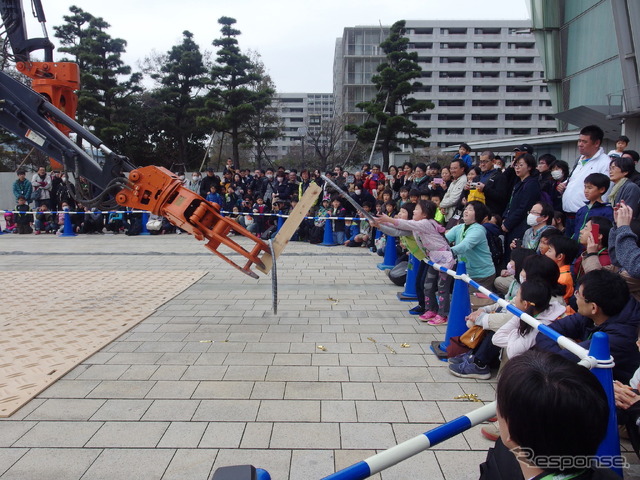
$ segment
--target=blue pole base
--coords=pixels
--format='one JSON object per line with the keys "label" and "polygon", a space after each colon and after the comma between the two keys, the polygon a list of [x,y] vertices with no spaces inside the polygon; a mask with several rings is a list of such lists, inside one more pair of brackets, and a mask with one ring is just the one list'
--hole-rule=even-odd
{"label": "blue pole base", "polygon": [[442,347],[442,343],[437,341],[432,341],[430,347],[430,348],[435,355],[436,355],[438,359],[444,362],[448,362],[448,358],[447,355],[446,350],[442,350],[441,345]]}
{"label": "blue pole base", "polygon": [[404,292],[399,292],[401,293],[397,293],[397,296],[398,300],[408,302],[417,300],[417,295],[413,295],[407,294]]}
{"label": "blue pole base", "polygon": [[336,246],[339,244],[335,243],[324,243],[324,242],[317,245],[322,246],[328,247],[332,246]]}
{"label": "blue pole base", "polygon": [[378,270],[387,270],[392,269],[396,266],[382,263],[377,264],[377,266]]}

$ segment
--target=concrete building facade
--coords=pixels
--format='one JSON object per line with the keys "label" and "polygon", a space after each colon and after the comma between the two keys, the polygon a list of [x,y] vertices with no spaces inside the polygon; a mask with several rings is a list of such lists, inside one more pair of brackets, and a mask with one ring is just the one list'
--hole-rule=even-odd
{"label": "concrete building facade", "polygon": [[[276,97],[275,107],[282,124],[282,136],[276,140],[265,150],[272,161],[278,161],[292,154],[306,154],[304,141],[307,135],[319,130],[324,122],[334,117],[334,99],[332,93],[279,93]],[[307,154],[311,154],[310,148]]]}
{"label": "concrete building facade", "polygon": [[[409,52],[418,52],[418,59],[423,71],[420,81],[423,85],[415,98],[433,101],[435,108],[412,117],[419,127],[427,129],[431,135],[426,141],[432,146],[443,147],[476,140],[493,139],[507,136],[536,135],[555,132],[557,125],[553,112],[541,62],[529,21],[430,21],[406,20],[406,36],[410,39]],[[337,40],[334,64],[334,90],[337,112],[358,123],[364,121],[365,115],[355,105],[360,102],[372,98],[375,92],[371,77],[385,57],[378,44],[388,36],[389,27],[345,27],[343,37]]]}

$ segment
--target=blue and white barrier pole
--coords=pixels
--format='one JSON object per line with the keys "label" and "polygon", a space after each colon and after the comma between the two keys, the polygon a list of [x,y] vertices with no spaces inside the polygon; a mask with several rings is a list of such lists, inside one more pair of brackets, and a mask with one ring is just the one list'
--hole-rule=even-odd
{"label": "blue and white barrier pole", "polygon": [[[607,334],[602,332],[597,332],[593,334],[590,346],[589,353],[591,356],[598,360],[598,365],[592,371],[604,388],[610,408],[607,430],[604,440],[600,445],[596,454],[597,457],[606,457],[610,459],[616,458],[621,459],[621,454],[619,432],[617,422],[613,383],[612,369],[614,365],[614,361],[610,354],[609,342]],[[622,469],[619,464],[611,467],[622,478]]]}
{"label": "blue and white barrier pole", "polygon": [[430,266],[444,273],[454,276],[455,280],[451,299],[449,316],[447,324],[447,328],[444,341],[440,342],[435,341],[431,343],[431,349],[440,360],[447,361],[447,350],[451,337],[460,336],[468,329],[465,318],[471,313],[471,306],[468,285],[464,277],[470,280],[466,273],[466,266],[464,262],[459,261],[455,272],[429,260],[425,260]]}
{"label": "blue and white barrier pole", "polygon": [[379,270],[386,270],[391,269],[395,266],[397,259],[396,238],[388,235],[387,234],[386,239],[383,262],[376,265]]}
{"label": "blue and white barrier pole", "polygon": [[358,480],[365,479],[383,470],[399,463],[470,428],[496,415],[496,402],[492,402],[486,405],[402,443],[333,474],[326,477],[322,480]]}
{"label": "blue and white barrier pole", "polygon": [[401,301],[415,301],[417,298],[416,286],[417,272],[420,264],[420,260],[419,260],[411,254],[409,254],[409,259],[407,267],[407,272],[404,290],[403,292],[397,294],[398,299]]}

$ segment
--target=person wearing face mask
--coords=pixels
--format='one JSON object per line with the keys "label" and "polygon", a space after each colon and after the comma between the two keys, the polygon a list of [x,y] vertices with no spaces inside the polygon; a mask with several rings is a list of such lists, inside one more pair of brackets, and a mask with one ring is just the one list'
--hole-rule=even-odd
{"label": "person wearing face mask", "polygon": [[75,188],[73,184],[69,181],[67,173],[63,173],[61,177],[61,181],[60,185],[57,190],[55,199],[57,210],[61,209],[63,204],[67,204],[70,208],[75,209],[76,207],[76,203],[74,199],[75,195]]}
{"label": "person wearing face mask", "polygon": [[556,160],[556,161],[551,168],[551,175],[554,181],[553,189],[551,191],[552,204],[554,208],[554,211],[562,212],[562,189],[564,185],[561,187],[560,185],[565,183],[569,176],[569,167],[568,163],[562,160]]}
{"label": "person wearing face mask", "polygon": [[191,179],[188,184],[187,188],[192,191],[196,193],[200,191],[200,187],[201,183],[202,180],[199,172],[194,172],[191,177]]}
{"label": "person wearing face mask", "polygon": [[511,249],[521,246],[535,251],[538,247],[542,233],[549,229],[555,228],[551,224],[553,220],[553,207],[547,203],[539,202],[534,205],[528,213],[526,220],[527,224],[530,228],[526,230],[520,242],[515,238],[510,245]]}
{"label": "person wearing face mask", "polygon": [[[350,195],[353,200],[360,205],[364,205],[364,202],[368,202],[374,206],[377,200],[367,191],[363,187],[363,182],[356,182],[354,192]],[[349,215],[353,215],[356,211],[350,203],[347,201],[345,206]]]}

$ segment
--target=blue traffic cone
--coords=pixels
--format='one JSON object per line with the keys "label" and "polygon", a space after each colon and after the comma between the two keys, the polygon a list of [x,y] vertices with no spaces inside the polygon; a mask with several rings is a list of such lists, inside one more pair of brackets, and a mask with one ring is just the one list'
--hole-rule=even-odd
{"label": "blue traffic cone", "polygon": [[[431,349],[441,360],[446,361],[447,357],[446,351],[452,337],[459,336],[468,330],[465,319],[471,312],[471,304],[469,294],[469,287],[467,283],[460,279],[454,281],[453,293],[451,297],[450,311],[448,319],[447,328],[444,341],[440,343],[436,341],[431,343]],[[457,266],[456,273],[458,275],[466,274],[466,266],[464,262],[460,261]]]}
{"label": "blue traffic cone", "polygon": [[408,263],[407,268],[407,272],[404,291],[396,295],[400,301],[414,301],[417,299],[416,284],[416,280],[418,268],[419,268],[420,262],[417,258],[410,254]]}
{"label": "blue traffic cone", "polygon": [[150,235],[150,233],[147,228],[147,224],[149,220],[149,212],[144,211],[142,215],[142,229],[140,235]]}
{"label": "blue traffic cone", "polygon": [[[612,370],[610,366],[611,357],[608,339],[608,335],[603,332],[597,332],[593,334],[588,354],[598,360],[599,366],[591,370],[603,387],[608,398],[609,410],[609,416],[606,434],[596,453],[596,457],[605,457],[608,459],[617,458],[621,458],[621,454],[619,434],[616,417],[616,409],[614,395]],[[622,469],[618,466],[613,466],[612,469],[622,477]]]}
{"label": "blue traffic cone", "polygon": [[384,253],[384,258],[382,263],[377,264],[377,269],[383,270],[392,269],[395,265],[397,260],[396,239],[397,238],[387,235]]}
{"label": "blue traffic cone", "polygon": [[64,220],[63,233],[59,236],[64,237],[73,237],[78,236],[74,232],[73,226],[72,224],[70,212],[66,211],[64,213]]}
{"label": "blue traffic cone", "polygon": [[332,227],[331,220],[327,219],[325,222],[324,234],[322,243],[319,244],[322,246],[335,246],[338,244],[333,241],[333,232]]}

